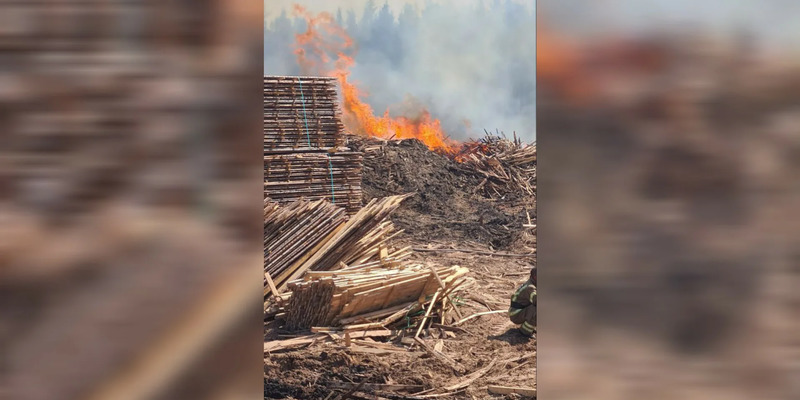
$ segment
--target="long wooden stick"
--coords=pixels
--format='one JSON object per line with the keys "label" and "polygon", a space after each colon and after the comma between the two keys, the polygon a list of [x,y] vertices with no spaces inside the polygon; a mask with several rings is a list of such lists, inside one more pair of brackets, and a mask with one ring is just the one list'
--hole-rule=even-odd
{"label": "long wooden stick", "polygon": [[509,312],[506,310],[494,310],[496,311],[491,311],[481,312],[474,314],[459,321],[451,325],[452,326],[457,326],[472,319],[476,318],[480,316],[492,314],[503,313]]}
{"label": "long wooden stick", "polygon": [[271,278],[269,273],[265,273],[265,275],[269,288],[273,295],[277,298],[280,294]]}
{"label": "long wooden stick", "polygon": [[422,320],[414,337],[418,338],[423,328],[425,323],[429,317],[440,293],[440,291],[437,291],[433,296],[431,300],[430,304]]}
{"label": "long wooden stick", "polygon": [[463,319],[463,315],[461,313],[459,309],[456,305],[452,300],[451,296],[447,293],[447,289],[435,268],[430,264],[429,267],[440,286],[442,290],[445,295],[445,297],[453,307],[460,320]]}

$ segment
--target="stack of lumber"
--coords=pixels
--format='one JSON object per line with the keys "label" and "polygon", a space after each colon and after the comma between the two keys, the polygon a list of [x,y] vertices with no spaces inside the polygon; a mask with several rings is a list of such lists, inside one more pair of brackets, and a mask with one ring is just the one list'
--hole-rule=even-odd
{"label": "stack of lumber", "polygon": [[[434,296],[429,302],[436,303],[438,299],[444,299],[463,282],[462,278],[469,270],[458,266],[435,268],[430,268],[420,265],[410,265],[397,268],[382,266],[372,267],[356,266],[340,270],[310,273],[301,280],[288,283],[293,294],[286,308],[287,328],[291,330],[306,329],[317,326],[333,326],[349,320],[358,320],[360,316],[368,315],[377,316],[376,311],[385,310],[415,302],[422,305],[428,301],[428,296]],[[407,311],[400,307],[400,318]]]}
{"label": "stack of lumber", "polygon": [[344,142],[342,118],[337,102],[336,79],[327,77],[291,77],[265,76],[263,81],[264,89],[264,151],[276,152],[286,150],[305,151],[334,148],[342,146]]}
{"label": "stack of lumber", "polygon": [[315,200],[324,199],[343,206],[348,214],[354,214],[361,204],[361,182],[363,154],[343,147],[345,143],[344,129],[338,104],[336,79],[327,77],[297,77],[265,76],[263,82],[264,98],[263,111],[264,133],[264,195],[280,203],[286,203],[301,199]]}
{"label": "stack of lumber", "polygon": [[335,204],[343,206],[348,212],[353,213],[359,209],[361,200],[361,178],[363,157],[361,152],[341,151],[332,153],[313,153],[309,152],[282,154],[270,154],[264,156],[264,189],[274,201],[293,201],[300,197],[311,200],[327,199]]}
{"label": "stack of lumber", "polygon": [[332,232],[344,223],[346,219],[343,209],[322,200],[313,202],[305,201],[298,201],[284,206],[280,206],[269,199],[264,199],[264,255],[265,285],[269,283],[265,279],[269,279],[280,288],[295,271],[290,267],[301,262],[309,256],[309,249],[313,249],[330,236]]}
{"label": "stack of lumber", "polygon": [[264,201],[264,229],[265,277],[265,296],[282,292],[287,282],[298,278],[308,271],[326,271],[353,265],[359,265],[365,268],[381,265],[395,265],[410,255],[410,248],[395,250],[389,248],[388,241],[401,232],[396,229],[388,217],[409,195],[399,195],[379,199],[374,199],[354,215],[347,217],[341,208],[322,200],[311,202],[303,200],[284,206],[278,205],[269,199]]}
{"label": "stack of lumber", "polygon": [[476,190],[482,190],[488,197],[500,197],[509,193],[517,193],[525,195],[533,195],[536,190],[536,145],[525,144],[514,135],[513,140],[509,140],[504,136],[494,136],[488,133],[484,138],[464,144],[460,153],[454,158],[470,171],[483,175],[484,179]]}

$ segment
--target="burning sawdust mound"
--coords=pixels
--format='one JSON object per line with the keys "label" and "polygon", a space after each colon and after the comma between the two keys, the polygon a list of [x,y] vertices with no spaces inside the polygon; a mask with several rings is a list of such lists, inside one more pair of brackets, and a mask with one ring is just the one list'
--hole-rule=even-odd
{"label": "burning sawdust mound", "polygon": [[473,166],[459,162],[430,150],[422,143],[413,139],[397,141],[380,141],[358,138],[350,138],[351,144],[365,152],[362,184],[365,200],[397,194],[415,192],[415,196],[408,199],[403,207],[393,214],[393,222],[416,242],[428,242],[432,241],[455,242],[472,241],[494,249],[518,252],[530,252],[535,245],[532,229],[524,229],[523,225],[535,224],[536,210],[535,195],[529,195],[524,191],[512,191],[496,198],[487,197],[484,190],[486,176]]}

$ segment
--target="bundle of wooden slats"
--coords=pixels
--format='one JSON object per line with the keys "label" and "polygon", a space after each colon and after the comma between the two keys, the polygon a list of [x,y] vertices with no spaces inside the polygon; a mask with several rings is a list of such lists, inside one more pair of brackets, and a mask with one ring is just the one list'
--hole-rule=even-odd
{"label": "bundle of wooden slats", "polygon": [[271,279],[273,284],[282,287],[294,271],[291,267],[299,264],[309,256],[309,250],[316,247],[327,238],[331,236],[332,232],[345,222],[346,217],[343,209],[322,200],[313,202],[305,201],[299,201],[282,206],[265,198],[264,205],[264,253],[265,287],[269,289],[267,279]]}
{"label": "bundle of wooden slats", "polygon": [[287,150],[304,151],[333,148],[342,146],[344,142],[342,118],[337,102],[336,79],[327,77],[291,77],[265,76],[263,81],[264,89],[264,151],[283,151]]}
{"label": "bundle of wooden slats", "polygon": [[411,265],[395,268],[382,266],[376,267],[357,266],[336,271],[316,272],[307,274],[304,279],[288,283],[293,295],[286,307],[286,327],[291,330],[304,329],[320,326],[335,326],[344,321],[358,320],[359,316],[376,315],[376,311],[389,309],[402,311],[409,302],[422,305],[428,302],[437,303],[437,299],[445,300],[453,290],[457,289],[463,282],[462,278],[469,270],[458,266],[435,268],[430,268],[420,265]]}
{"label": "bundle of wooden slats", "polygon": [[412,194],[406,194],[377,199],[373,199],[357,213],[349,218],[339,231],[315,253],[306,263],[308,269],[316,271],[325,271],[334,269],[343,264],[349,265],[360,264],[380,259],[380,251],[387,248],[388,241],[403,231],[396,230],[388,216],[406,199]]}
{"label": "bundle of wooden slats", "polygon": [[311,200],[326,199],[337,205],[344,207],[351,214],[359,209],[361,204],[361,178],[363,157],[361,152],[342,151],[331,153],[308,153],[270,154],[264,156],[264,190],[274,201],[292,201],[302,197]]}
{"label": "bundle of wooden slats", "polygon": [[326,199],[345,208],[348,214],[354,214],[360,206],[361,196],[362,153],[351,151],[346,148],[340,109],[338,105],[336,79],[327,77],[294,77],[264,76],[264,82],[264,188],[265,196],[282,203],[303,199],[311,200]]}
{"label": "bundle of wooden slats", "polygon": [[298,278],[308,271],[325,271],[353,265],[361,265],[367,268],[377,265],[395,265],[410,255],[410,248],[395,250],[388,247],[388,241],[399,233],[387,217],[410,195],[400,195],[379,199],[374,199],[357,213],[349,217],[344,216],[342,209],[323,200],[313,202],[299,201],[286,206],[279,206],[269,200],[264,201],[264,233],[266,296],[281,292],[287,282]]}

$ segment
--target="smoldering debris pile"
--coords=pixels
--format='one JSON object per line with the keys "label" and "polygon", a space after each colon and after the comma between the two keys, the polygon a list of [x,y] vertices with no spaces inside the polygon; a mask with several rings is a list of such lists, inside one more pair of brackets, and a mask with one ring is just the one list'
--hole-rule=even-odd
{"label": "smoldering debris pile", "polygon": [[264,80],[264,194],[279,203],[291,202],[302,198],[310,200],[326,199],[335,204],[344,206],[347,212],[352,214],[359,209],[361,202],[361,180],[362,154],[343,147],[344,141],[343,125],[337,101],[336,78],[312,77],[284,77],[266,76]]}
{"label": "smoldering debris pile", "polygon": [[[467,144],[460,157],[472,155],[467,161],[461,162],[430,150],[421,142],[413,139],[401,140],[383,140],[348,137],[348,144],[364,153],[363,193],[366,199],[402,193],[416,192],[416,196],[408,199],[405,206],[392,215],[394,223],[405,231],[405,236],[417,241],[430,242],[471,242],[481,246],[518,253],[533,253],[535,248],[536,202],[536,146],[498,135],[473,142],[482,145],[469,154]],[[528,187],[534,192],[529,194]]]}

